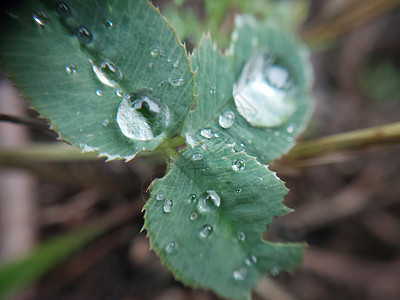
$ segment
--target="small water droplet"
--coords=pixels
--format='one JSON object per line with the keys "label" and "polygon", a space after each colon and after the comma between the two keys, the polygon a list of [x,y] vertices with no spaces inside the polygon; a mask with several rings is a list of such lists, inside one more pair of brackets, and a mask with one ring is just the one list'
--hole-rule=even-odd
{"label": "small water droplet", "polygon": [[164,200],[164,195],[160,193],[156,195],[156,200],[159,201]]}
{"label": "small water droplet", "polygon": [[245,233],[241,231],[238,231],[237,236],[237,238],[241,241],[245,241],[246,237]]}
{"label": "small water droplet", "polygon": [[103,95],[102,91],[98,89],[97,91],[96,89],[96,95],[100,97],[101,96]]}
{"label": "small water droplet", "polygon": [[117,89],[115,92],[118,97],[122,97],[123,93],[124,92],[120,89]]}
{"label": "small water droplet", "polygon": [[179,66],[179,61],[175,61],[173,64],[173,67],[176,68]]}
{"label": "small water droplet", "polygon": [[40,27],[44,27],[48,22],[49,21],[49,17],[42,11],[34,11],[32,15],[33,19]]}
{"label": "small water droplet", "polygon": [[294,113],[297,108],[297,104],[296,89],[294,85],[294,79],[290,71],[281,57],[273,55],[271,52],[264,48],[251,57],[244,67],[240,76],[233,89],[233,95],[238,112],[253,126],[264,128],[265,127],[273,127],[281,125],[284,122]]}
{"label": "small water droplet", "polygon": [[160,50],[159,52],[161,56],[165,56],[165,51],[164,50]]}
{"label": "small water droplet", "polygon": [[197,217],[198,216],[196,212],[192,212],[194,213],[191,213],[190,218],[189,216],[190,220],[195,220]]}
{"label": "small water droplet", "polygon": [[202,136],[208,139],[211,139],[213,135],[212,131],[210,130],[212,129],[204,129],[200,131],[201,136]]}
{"label": "small water droplet", "polygon": [[92,65],[92,69],[96,75],[99,80],[104,84],[108,86],[113,87],[122,79],[122,74],[118,68],[111,62],[107,60],[102,60],[99,64],[95,64],[91,59],[90,61]]}
{"label": "small water droplet", "polygon": [[146,140],[150,140],[164,132],[168,125],[170,115],[168,107],[149,89],[142,89],[126,95],[122,100],[118,108],[117,115],[117,122],[123,134],[127,137],[132,139],[145,141]]}
{"label": "small water droplet", "polygon": [[220,136],[218,132],[215,132],[214,135],[214,137],[219,138]]}
{"label": "small water droplet", "polygon": [[240,189],[239,187],[236,191],[237,193],[241,193],[242,191],[241,187]]}
{"label": "small water droplet", "polygon": [[217,92],[217,88],[214,86],[210,88],[210,94],[215,94]]}
{"label": "small water droplet", "polygon": [[87,44],[91,43],[93,39],[93,35],[92,34],[86,27],[82,26],[78,26],[75,30],[75,34],[78,40],[81,44]]}
{"label": "small water droplet", "polygon": [[57,2],[56,5],[56,10],[60,17],[64,18],[65,19],[71,16],[72,13],[70,8],[65,3],[61,2]]}
{"label": "small water droplet", "polygon": [[106,19],[104,22],[104,26],[109,29],[112,29],[114,25],[114,24],[110,19]]}
{"label": "small water droplet", "polygon": [[247,266],[251,266],[251,265],[256,263],[257,262],[257,258],[253,255],[249,256],[249,257],[245,259],[245,263]]}
{"label": "small water droplet", "polygon": [[236,159],[233,161],[232,168],[235,171],[240,171],[244,169],[245,167],[245,161],[242,159]]}
{"label": "small water droplet", "polygon": [[220,197],[216,192],[212,190],[208,190],[206,193],[202,194],[201,198],[199,200],[198,207],[201,213],[202,212],[209,212],[215,209],[220,206]]}
{"label": "small water droplet", "polygon": [[227,129],[231,127],[234,124],[235,120],[235,116],[234,112],[230,111],[227,111],[220,115],[218,121],[219,121],[219,125],[223,128]]}
{"label": "small water droplet", "polygon": [[175,248],[176,246],[175,242],[172,241],[170,242],[165,246],[165,250],[168,254],[172,252]]}
{"label": "small water droplet", "polygon": [[158,55],[158,50],[156,49],[154,49],[150,51],[151,56],[155,57],[156,56]]}
{"label": "small water droplet", "polygon": [[272,276],[278,276],[279,274],[279,269],[277,267],[273,267],[270,272]]}
{"label": "small water droplet", "polygon": [[263,178],[261,177],[258,178],[260,179],[258,180],[263,181]]}
{"label": "small water droplet", "polygon": [[104,119],[101,123],[104,127],[108,126],[110,122],[108,119]]}
{"label": "small water droplet", "polygon": [[168,81],[168,83],[172,86],[182,86],[184,84],[184,80],[181,78],[174,78],[176,79],[170,78]]}
{"label": "small water droplet", "polygon": [[73,64],[69,64],[65,66],[65,69],[67,73],[71,74],[75,74],[76,72],[76,66]]}
{"label": "small water droplet", "polygon": [[171,58],[167,58],[167,62],[171,62],[173,60]]}
{"label": "small water droplet", "polygon": [[201,160],[203,159],[203,155],[200,153],[194,153],[192,156],[192,160],[196,161]]}
{"label": "small water droplet", "polygon": [[213,228],[209,225],[204,225],[201,230],[200,233],[200,237],[202,238],[206,238],[210,236],[213,232]]}
{"label": "small water droplet", "polygon": [[192,194],[187,198],[187,202],[191,204],[192,204],[196,203],[197,199],[196,195],[194,194]]}
{"label": "small water droplet", "polygon": [[294,126],[293,125],[289,125],[287,128],[287,132],[289,133],[293,133],[294,131]]}
{"label": "small water droplet", "polygon": [[172,201],[167,199],[168,200],[165,200],[163,207],[163,211],[166,213],[170,213],[172,210],[173,203]]}
{"label": "small water droplet", "polygon": [[288,138],[287,136],[287,141],[290,142],[294,141],[293,140],[293,138],[289,136]]}
{"label": "small water droplet", "polygon": [[154,64],[155,63],[148,63],[148,67],[151,68],[153,68]]}
{"label": "small water droplet", "polygon": [[236,280],[241,281],[245,279],[247,272],[248,271],[244,268],[243,267],[239,268],[233,272],[233,278]]}

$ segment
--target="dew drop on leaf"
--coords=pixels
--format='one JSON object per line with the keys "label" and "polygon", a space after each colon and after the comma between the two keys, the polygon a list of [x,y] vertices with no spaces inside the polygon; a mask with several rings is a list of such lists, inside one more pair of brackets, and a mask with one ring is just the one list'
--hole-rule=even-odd
{"label": "dew drop on leaf", "polygon": [[187,198],[187,202],[191,204],[192,204],[196,203],[197,199],[196,195],[194,194],[192,194]]}
{"label": "dew drop on leaf", "polygon": [[32,15],[34,21],[41,27],[43,27],[48,23],[49,19],[47,15],[42,11],[34,11]]}
{"label": "dew drop on leaf", "polygon": [[184,80],[182,78],[178,78],[172,79],[174,78],[170,78],[168,81],[168,83],[172,86],[176,86],[174,87],[181,86],[184,84]]}
{"label": "dew drop on leaf", "polygon": [[78,40],[81,44],[89,44],[91,43],[93,39],[93,35],[92,34],[86,27],[82,26],[78,26],[75,30],[75,34]]}
{"label": "dew drop on leaf", "polygon": [[294,131],[294,127],[295,126],[291,125],[287,127],[287,132],[289,133],[293,133]]}
{"label": "dew drop on leaf", "polygon": [[237,233],[237,238],[241,241],[245,241],[246,237],[244,232],[240,231]]}
{"label": "dew drop on leaf", "polygon": [[127,137],[131,139],[144,141],[153,139],[163,133],[166,129],[169,123],[169,119],[170,115],[168,107],[149,89],[142,89],[126,95],[122,100],[118,108],[117,115],[117,122],[123,134]]}
{"label": "dew drop on leaf", "polygon": [[294,79],[290,71],[280,57],[274,55],[264,48],[251,57],[244,67],[240,76],[233,89],[233,95],[238,112],[253,126],[264,128],[279,126],[289,118],[294,113],[297,108],[296,91]]}
{"label": "dew drop on leaf", "polygon": [[242,159],[236,159],[233,161],[232,168],[235,171],[240,171],[244,169],[245,167],[245,161]]}
{"label": "dew drop on leaf", "polygon": [[175,242],[172,241],[170,242],[165,246],[165,250],[168,254],[172,252],[175,248],[176,246]]}
{"label": "dew drop on leaf", "polygon": [[108,29],[112,29],[114,25],[114,24],[110,19],[106,19],[104,22],[104,26]]}
{"label": "dew drop on leaf", "polygon": [[204,225],[201,230],[200,233],[200,237],[202,238],[206,238],[210,236],[213,232],[213,230],[212,226],[208,225]]}
{"label": "dew drop on leaf", "polygon": [[175,61],[173,64],[173,67],[176,68],[179,66],[179,61]]}
{"label": "dew drop on leaf", "polygon": [[201,136],[202,136],[208,139],[211,139],[213,135],[212,131],[210,130],[212,129],[204,129],[200,131]]}
{"label": "dew drop on leaf", "polygon": [[75,74],[76,72],[76,66],[73,64],[69,64],[65,66],[65,69],[68,74]]}
{"label": "dew drop on leaf", "polygon": [[197,214],[198,213],[195,212],[191,213],[191,214],[189,218],[191,219],[189,220],[195,220],[197,218]]}
{"label": "dew drop on leaf", "polygon": [[105,60],[101,61],[99,64],[95,64],[91,59],[90,61],[92,65],[92,68],[98,79],[104,84],[108,86],[113,87],[122,79],[122,74],[118,68],[118,67],[109,61]]}
{"label": "dew drop on leaf", "polygon": [[215,209],[220,206],[220,197],[216,192],[212,190],[208,190],[206,193],[202,194],[201,198],[199,200],[198,207],[200,212],[209,212]]}
{"label": "dew drop on leaf", "polygon": [[123,93],[124,92],[120,89],[117,89],[115,92],[118,97],[122,97]]}
{"label": "dew drop on leaf", "polygon": [[236,269],[233,273],[233,278],[236,280],[241,281],[245,279],[247,272],[248,271],[244,268],[243,267]]}
{"label": "dew drop on leaf", "polygon": [[169,199],[165,200],[163,207],[163,211],[166,213],[170,213],[172,210],[173,203],[172,200],[167,200]]}
{"label": "dew drop on leaf", "polygon": [[68,6],[68,5],[62,2],[57,2],[56,5],[56,10],[60,17],[64,18],[65,19],[71,16],[71,10]]}
{"label": "dew drop on leaf", "polygon": [[154,64],[153,63],[149,63],[148,66],[149,68],[153,68]]}
{"label": "dew drop on leaf", "polygon": [[98,89],[99,90],[95,90],[97,91],[95,92],[98,97],[99,95],[99,97],[103,95],[102,91]]}
{"label": "dew drop on leaf", "polygon": [[154,49],[150,51],[151,56],[155,57],[156,56],[158,55],[158,50],[156,49]]}
{"label": "dew drop on leaf", "polygon": [[194,153],[192,156],[192,160],[196,161],[201,160],[203,159],[203,155],[200,153]]}
{"label": "dew drop on leaf", "polygon": [[156,195],[156,200],[159,201],[163,200],[164,199],[164,195],[160,193]]}
{"label": "dew drop on leaf", "polygon": [[234,112],[230,111],[227,111],[220,115],[219,116],[219,120],[218,118],[219,125],[223,128],[227,129],[231,127],[234,123],[235,119],[235,115]]}
{"label": "dew drop on leaf", "polygon": [[104,127],[108,126],[110,122],[108,119],[104,119],[101,123]]}
{"label": "dew drop on leaf", "polygon": [[256,256],[252,255],[250,256],[249,257],[245,259],[245,263],[247,266],[251,266],[251,265],[256,263],[257,261],[257,260]]}

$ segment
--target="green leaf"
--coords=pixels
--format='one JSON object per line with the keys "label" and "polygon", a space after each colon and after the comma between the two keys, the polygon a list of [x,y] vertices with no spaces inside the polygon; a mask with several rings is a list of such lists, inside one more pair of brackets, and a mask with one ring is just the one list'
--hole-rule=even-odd
{"label": "green leaf", "polygon": [[[223,140],[229,143],[235,143],[238,150],[245,150],[249,155],[256,156],[260,162],[268,163],[281,156],[293,146],[296,138],[302,131],[310,116],[312,105],[309,94],[310,78],[310,72],[305,58],[306,54],[305,50],[294,41],[288,34],[279,31],[269,24],[265,23],[258,23],[250,17],[237,17],[237,26],[232,35],[233,42],[228,52],[224,56],[213,46],[210,37],[203,38],[197,50],[191,58],[191,63],[193,70],[197,70],[197,75],[195,81],[196,91],[198,95],[196,108],[189,113],[184,130],[188,144],[195,145],[201,143],[206,137],[218,141]],[[233,96],[233,86],[238,79],[246,62],[256,53],[263,49],[267,49],[287,65],[296,89],[295,99],[296,111],[284,122],[275,127],[259,128],[252,125],[238,113]],[[222,128],[219,124],[219,116],[226,112],[231,112],[235,114],[235,120],[231,128]],[[204,128],[213,134],[203,135],[199,134]]]}
{"label": "green leaf", "polygon": [[231,299],[245,299],[250,297],[251,290],[261,275],[291,269],[300,263],[304,244],[274,243],[263,241],[261,235],[275,216],[283,215],[290,211],[281,201],[287,190],[282,182],[270,171],[251,157],[242,152],[237,153],[222,143],[207,151],[197,147],[184,149],[173,162],[173,167],[165,177],[155,182],[151,188],[152,196],[145,206],[145,227],[151,242],[151,246],[161,259],[174,274],[176,278],[191,286],[211,289],[223,297]]}
{"label": "green leaf", "polygon": [[[53,129],[60,134],[60,138],[74,145],[78,145],[85,150],[96,150],[102,155],[111,159],[120,158],[131,159],[140,151],[154,149],[166,139],[175,134],[182,125],[193,98],[193,77],[185,50],[176,37],[175,33],[150,3],[144,0],[126,1],[64,1],[69,10],[57,8],[60,1],[26,1],[21,8],[3,15],[0,36],[0,58],[4,64],[6,71],[23,95],[29,99],[32,107],[39,111],[43,117],[50,119]],[[156,124],[153,140],[137,140],[126,137],[121,131],[116,119],[117,111],[122,98],[118,94],[122,96],[142,89],[152,90],[152,97],[157,98],[169,108],[169,121],[166,129],[154,119],[150,125]],[[85,35],[84,27],[91,34]]]}

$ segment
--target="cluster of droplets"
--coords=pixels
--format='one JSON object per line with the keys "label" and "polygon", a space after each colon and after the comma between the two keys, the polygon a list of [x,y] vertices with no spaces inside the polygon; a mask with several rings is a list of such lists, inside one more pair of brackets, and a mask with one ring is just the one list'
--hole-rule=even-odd
{"label": "cluster of droplets", "polygon": [[[166,83],[174,87],[178,87],[183,86],[185,82],[183,78],[179,77],[170,77],[166,80],[162,80],[158,85],[161,87],[165,85]],[[157,57],[163,58],[165,59],[166,54],[164,50],[155,48],[154,48],[150,50],[150,54],[154,59]],[[174,69],[178,68],[179,64],[179,59],[175,60],[169,57],[170,58],[166,58],[167,63],[170,63],[171,65]],[[149,62],[148,67],[152,70],[154,66],[154,62]]]}

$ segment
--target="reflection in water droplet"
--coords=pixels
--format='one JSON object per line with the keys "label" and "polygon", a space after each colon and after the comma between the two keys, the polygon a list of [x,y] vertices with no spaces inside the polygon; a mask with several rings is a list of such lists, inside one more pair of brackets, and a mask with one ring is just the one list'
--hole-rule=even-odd
{"label": "reflection in water droplet", "polygon": [[235,119],[235,115],[234,112],[231,111],[227,111],[220,115],[218,121],[219,121],[219,125],[223,128],[227,129],[231,127],[234,123]]}
{"label": "reflection in water droplet", "polygon": [[215,209],[220,206],[220,197],[216,192],[212,190],[208,190],[206,193],[202,194],[201,198],[199,200],[198,207],[200,212],[209,212]]}
{"label": "reflection in water droplet", "polygon": [[108,86],[113,87],[122,79],[122,74],[118,68],[114,64],[109,61],[105,60],[100,62],[99,64],[95,64],[91,59],[90,62],[92,64],[92,68],[98,79],[104,84]]}
{"label": "reflection in water droplet", "polygon": [[97,91],[96,89],[96,95],[100,97],[101,96],[103,95],[102,91],[98,89]]}
{"label": "reflection in water droplet", "polygon": [[175,248],[176,246],[175,242],[172,241],[170,242],[165,246],[165,250],[168,254],[172,252]]}
{"label": "reflection in water droplet", "polygon": [[237,236],[240,241],[245,241],[246,237],[244,232],[240,231],[238,231]]}
{"label": "reflection in water droplet", "polygon": [[211,139],[213,135],[212,131],[210,130],[212,129],[204,129],[200,131],[201,136],[202,136],[208,139]]}
{"label": "reflection in water droplet", "polygon": [[160,193],[161,194],[157,194],[156,196],[156,200],[159,201],[163,200],[164,199],[164,195]]}
{"label": "reflection in water droplet", "polygon": [[76,72],[76,66],[73,64],[69,64],[65,66],[65,69],[67,73],[71,74],[75,74]]}
{"label": "reflection in water droplet", "polygon": [[168,107],[149,89],[142,89],[126,95],[122,100],[118,108],[117,115],[117,122],[123,134],[127,137],[132,139],[145,141],[153,139],[164,132],[168,125],[170,115]]}
{"label": "reflection in water droplet", "polygon": [[192,156],[192,160],[196,161],[201,160],[203,159],[203,155],[200,153],[194,153]]}
{"label": "reflection in water droplet", "polygon": [[56,5],[56,10],[60,17],[65,18],[67,18],[71,16],[71,11],[70,9],[65,3],[61,2],[57,2]]}
{"label": "reflection in water droplet", "polygon": [[49,17],[42,11],[34,11],[32,15],[33,19],[36,23],[42,27],[43,27],[48,23],[49,19]]}
{"label": "reflection in water droplet", "polygon": [[92,34],[86,27],[82,26],[78,26],[75,30],[75,34],[78,40],[81,44],[87,44],[91,43],[93,39],[93,35]]}
{"label": "reflection in water droplet", "polygon": [[167,199],[168,200],[165,200],[163,207],[163,211],[166,213],[170,213],[172,210],[173,203],[172,201]]}
{"label": "reflection in water droplet", "polygon": [[182,78],[178,78],[172,79],[171,77],[168,81],[168,83],[172,86],[182,86],[184,84],[184,80]]}
{"label": "reflection in water droplet", "polygon": [[197,199],[196,195],[194,194],[192,194],[187,198],[187,202],[191,204],[192,204],[196,203]]}
{"label": "reflection in water droplet", "polygon": [[240,76],[233,89],[233,95],[238,112],[252,125],[258,127],[273,127],[278,126],[287,120],[293,114],[297,107],[296,97],[295,93],[296,91],[294,79],[286,67],[284,62],[279,57],[272,55],[267,49],[263,49],[257,53],[246,63]]}
{"label": "reflection in water droplet", "polygon": [[235,171],[240,171],[244,169],[245,167],[245,161],[242,159],[236,159],[233,161],[232,168]]}
{"label": "reflection in water droplet", "polygon": [[101,123],[104,127],[108,126],[110,122],[108,119],[104,119]]}
{"label": "reflection in water droplet", "polygon": [[244,268],[242,267],[238,269],[233,272],[233,278],[236,280],[241,281],[245,279],[247,272],[248,271]]}
{"label": "reflection in water droplet", "polygon": [[202,238],[206,238],[210,236],[213,232],[213,228],[209,225],[204,225],[200,232],[200,237]]}
{"label": "reflection in water droplet", "polygon": [[123,93],[124,92],[120,89],[117,89],[115,92],[118,97],[122,97]]}
{"label": "reflection in water droplet", "polygon": [[190,220],[195,220],[197,217],[198,216],[196,212],[193,212],[190,216]]}
{"label": "reflection in water droplet", "polygon": [[106,19],[104,22],[104,26],[109,29],[112,29],[114,25],[114,24],[110,19]]}

